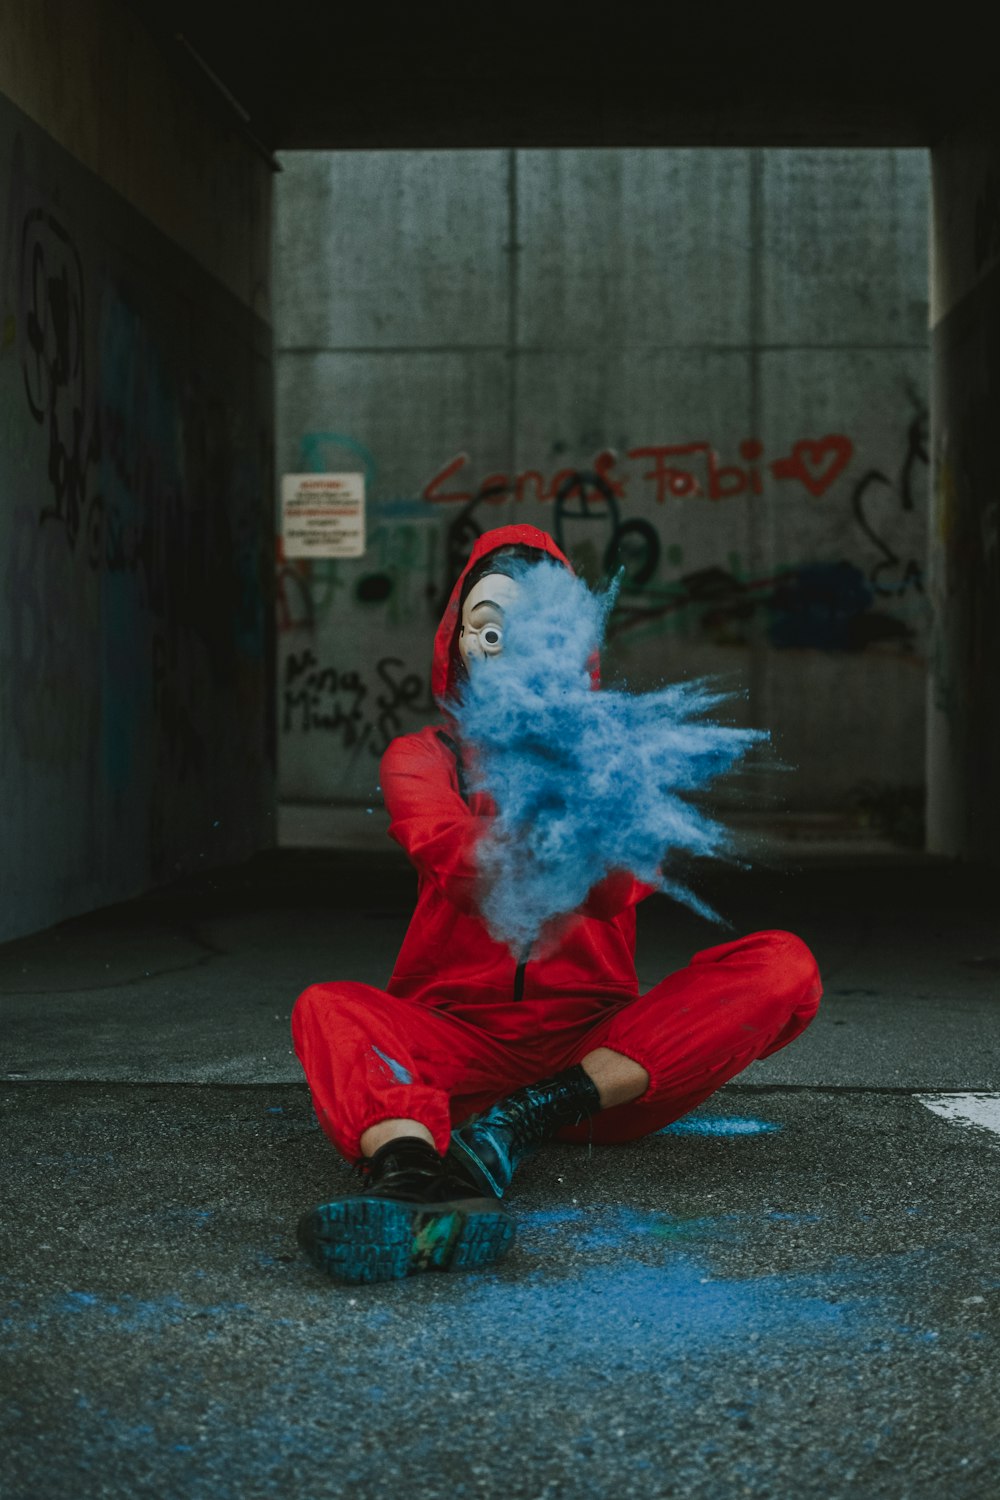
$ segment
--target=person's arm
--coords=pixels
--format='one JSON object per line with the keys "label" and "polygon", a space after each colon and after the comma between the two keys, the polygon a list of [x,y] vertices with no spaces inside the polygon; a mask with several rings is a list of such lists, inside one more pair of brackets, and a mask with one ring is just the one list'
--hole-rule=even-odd
{"label": "person's arm", "polygon": [[585,916],[610,921],[629,906],[635,905],[656,891],[657,887],[638,880],[629,872],[622,870],[614,870],[592,888],[579,910]]}
{"label": "person's arm", "polygon": [[473,796],[471,807],[461,796],[455,783],[453,755],[440,742],[413,735],[394,739],[382,758],[379,778],[390,819],[389,835],[403,848],[422,876],[429,877],[460,910],[477,911],[480,886],[474,851],[492,816],[492,806],[486,796]]}
{"label": "person's arm", "polygon": [[[401,737],[391,743],[381,761],[380,782],[390,819],[389,835],[403,848],[420,873],[434,882],[460,910],[477,911],[482,888],[474,851],[495,813],[489,797],[474,794],[471,807],[461,796],[455,783],[453,755],[439,742],[414,735]],[[583,916],[610,921],[622,911],[653,893],[657,887],[636,880],[630,873],[620,870],[611,872],[591,890],[578,911]]]}

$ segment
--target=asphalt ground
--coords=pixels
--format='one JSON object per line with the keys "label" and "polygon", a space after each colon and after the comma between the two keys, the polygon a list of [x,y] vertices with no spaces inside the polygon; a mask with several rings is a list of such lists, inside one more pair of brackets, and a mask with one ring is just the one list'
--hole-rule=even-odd
{"label": "asphalt ground", "polygon": [[[933,862],[827,863],[707,876],[704,888],[741,931],[778,926],[798,931],[817,953],[827,992],[815,1025],[789,1049],[754,1067],[669,1131],[624,1148],[549,1147],[520,1171],[510,1200],[519,1224],[514,1250],[497,1268],[349,1289],[327,1282],[297,1251],[294,1222],[313,1203],[353,1191],[353,1178],[317,1129],[287,1036],[294,995],[317,978],[386,979],[413,896],[412,876],[394,859],[283,850],[0,948],[3,1245],[0,1257],[0,1492],[6,1500],[71,1497],[442,1496],[581,1497],[990,1497],[1000,1492],[998,1133],[936,1113],[976,1093],[988,1122],[1000,1091],[1000,941],[994,873]],[[656,897],[640,911],[640,976],[645,986],[720,937],[716,930]]]}

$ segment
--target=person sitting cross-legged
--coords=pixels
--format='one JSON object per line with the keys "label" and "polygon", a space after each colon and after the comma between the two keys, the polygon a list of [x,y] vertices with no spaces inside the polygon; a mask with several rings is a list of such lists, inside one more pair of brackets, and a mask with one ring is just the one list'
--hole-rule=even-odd
{"label": "person sitting cross-legged", "polygon": [[436,634],[432,683],[443,722],[393,740],[382,759],[381,782],[395,840],[406,850],[418,873],[418,902],[386,989],[345,980],[312,985],[297,999],[292,1033],[321,1126],[339,1152],[363,1172],[361,1192],[319,1204],[300,1219],[298,1237],[309,1258],[334,1279],[347,1284],[391,1280],[424,1270],[470,1269],[499,1261],[514,1241],[514,1221],[503,1201],[518,1165],[550,1138],[613,1145],[638,1139],[685,1115],[748,1065],[795,1040],[814,1017],[822,992],[816,961],[804,942],[789,931],[766,930],[709,947],[640,996],[634,961],[636,904],[655,890],[624,871],[614,871],[594,886],[555,942],[518,960],[489,930],[482,916],[477,847],[497,811],[487,794],[468,788],[469,747],[463,744],[449,709],[465,673],[502,653],[507,617],[517,606],[519,570],[542,559],[570,564],[547,534],[529,526],[511,526],[480,537]]}

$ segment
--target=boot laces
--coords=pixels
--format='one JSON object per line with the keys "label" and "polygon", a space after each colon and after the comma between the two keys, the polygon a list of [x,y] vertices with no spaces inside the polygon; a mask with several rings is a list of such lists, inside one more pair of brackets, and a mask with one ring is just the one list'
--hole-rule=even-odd
{"label": "boot laces", "polygon": [[489,1113],[489,1122],[505,1133],[515,1152],[528,1153],[538,1147],[560,1127],[588,1121],[590,1143],[593,1138],[593,1115],[596,1111],[588,1107],[588,1101],[568,1089],[528,1086],[496,1104]]}
{"label": "boot laces", "polygon": [[547,1111],[540,1110],[530,1096],[520,1097],[513,1096],[499,1108],[495,1107],[491,1114],[491,1121],[509,1134],[510,1141],[515,1150],[526,1150],[541,1144],[550,1132],[551,1124]]}

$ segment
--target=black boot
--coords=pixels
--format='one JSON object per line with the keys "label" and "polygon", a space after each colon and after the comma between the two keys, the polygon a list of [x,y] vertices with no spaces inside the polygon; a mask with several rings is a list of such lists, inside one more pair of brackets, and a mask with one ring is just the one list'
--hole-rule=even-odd
{"label": "black boot", "polygon": [[580,1064],[525,1087],[501,1100],[487,1111],[453,1131],[448,1157],[475,1190],[500,1198],[506,1190],[518,1165],[562,1126],[577,1124],[600,1110],[599,1090]]}
{"label": "black boot", "polygon": [[472,1269],[499,1260],[513,1241],[514,1225],[507,1211],[499,1209],[491,1193],[486,1199],[450,1169],[431,1144],[415,1137],[401,1137],[386,1144],[361,1165],[365,1183],[361,1195],[320,1205],[298,1221],[297,1240],[311,1260],[335,1280],[351,1284],[399,1279],[422,1270]]}

